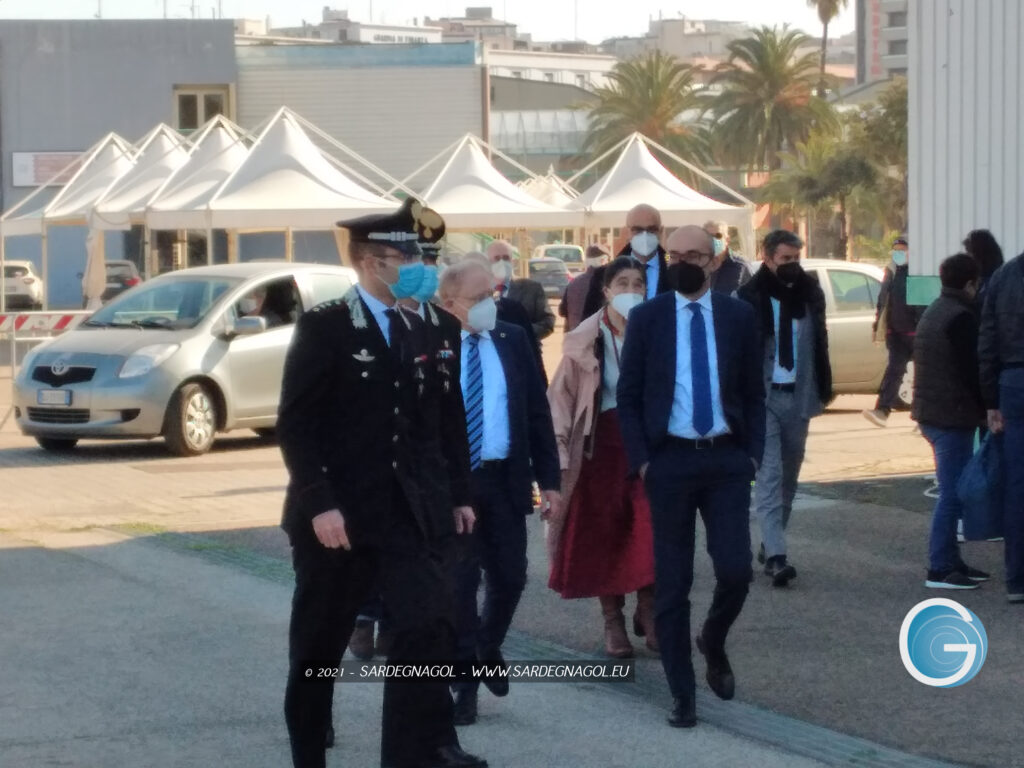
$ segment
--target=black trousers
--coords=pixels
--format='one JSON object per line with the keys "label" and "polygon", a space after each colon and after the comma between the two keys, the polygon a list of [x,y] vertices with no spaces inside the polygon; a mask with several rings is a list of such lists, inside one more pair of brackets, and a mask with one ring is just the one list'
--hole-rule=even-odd
{"label": "black trousers", "polygon": [[[381,591],[392,625],[393,641],[389,663],[450,662],[455,652],[450,569],[444,552],[426,544],[404,502],[389,512],[387,531],[381,547],[356,547],[351,551],[326,549],[316,539],[310,527],[309,537],[297,536],[292,540],[296,580],[289,635],[289,672],[284,709],[295,768],[325,768],[324,743],[330,716],[334,679],[317,677],[316,668],[337,666],[352,631],[358,610],[375,588]],[[446,681],[385,681],[381,736],[381,761],[397,767],[412,764],[437,747],[458,743],[452,720],[452,703]],[[338,728],[338,745],[344,749],[345,726]],[[352,723],[352,727],[366,727],[363,723]],[[402,499],[400,490],[393,497]],[[312,678],[305,674],[312,667]]]}
{"label": "black trousers", "polygon": [[[501,648],[526,584],[527,568],[527,542],[526,511],[518,507],[510,500],[523,497],[511,488],[507,462],[487,463],[472,473],[472,498],[477,521],[472,535],[458,537],[455,571],[456,598],[457,656],[461,661],[475,660],[477,648],[487,650]],[[482,573],[484,577],[484,595],[482,607],[478,605],[478,593]],[[456,687],[476,687],[479,682],[459,683]]]}
{"label": "black trousers", "polygon": [[753,463],[741,448],[727,443],[699,450],[670,438],[652,456],[645,479],[652,515],[655,562],[655,624],[664,669],[673,698],[686,698],[695,695],[695,678],[691,655],[691,606],[689,596],[693,580],[696,513],[700,512],[707,533],[707,548],[713,562],[716,584],[712,604],[702,631],[712,651],[724,649],[728,632],[744,605],[752,576],[749,524],[750,483],[754,475]]}
{"label": "black trousers", "polygon": [[906,372],[907,366],[913,357],[913,350],[914,336],[905,334],[889,333],[886,337],[886,344],[888,352],[888,363],[881,383],[875,409],[888,413],[894,408],[898,401],[899,389]]}

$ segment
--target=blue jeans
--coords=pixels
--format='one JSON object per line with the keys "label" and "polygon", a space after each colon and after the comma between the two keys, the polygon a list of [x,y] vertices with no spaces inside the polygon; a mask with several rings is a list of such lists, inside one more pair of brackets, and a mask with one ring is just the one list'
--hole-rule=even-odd
{"label": "blue jeans", "polygon": [[922,424],[920,428],[923,435],[932,446],[935,458],[939,495],[933,514],[929,545],[929,569],[943,574],[962,565],[956,538],[957,522],[962,515],[962,507],[957,494],[957,483],[973,454],[975,430],[943,428]]}
{"label": "blue jeans", "polygon": [[1004,524],[1006,583],[1008,593],[1024,593],[1024,459],[1024,369],[1005,370],[1000,377],[1000,410],[1003,416],[1005,428],[1003,446],[1005,459],[1004,512]]}

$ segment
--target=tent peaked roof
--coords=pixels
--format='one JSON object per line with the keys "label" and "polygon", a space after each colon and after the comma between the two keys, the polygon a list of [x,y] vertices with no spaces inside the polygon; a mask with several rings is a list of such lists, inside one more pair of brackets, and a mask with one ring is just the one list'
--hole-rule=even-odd
{"label": "tent peaked roof", "polygon": [[518,185],[532,196],[546,203],[560,207],[566,207],[572,199],[578,196],[578,192],[557,175],[552,164],[545,175],[532,177],[521,181]]}
{"label": "tent peaked roof", "polygon": [[241,130],[231,122],[218,117],[203,129],[197,137],[189,157],[163,184],[150,199],[145,218],[150,229],[207,228],[207,205],[220,186],[245,159],[248,149],[242,139]]}
{"label": "tent peaked roof", "polygon": [[569,227],[578,225],[582,220],[578,213],[550,205],[537,199],[510,181],[497,170],[486,157],[477,138],[467,134],[457,145],[437,178],[422,194],[423,199],[443,216],[449,229],[497,229]]}
{"label": "tent peaked roof", "polygon": [[262,229],[292,227],[298,229],[325,229],[333,227],[337,220],[370,213],[382,213],[396,209],[397,201],[370,192],[343,173],[306,134],[295,115],[283,108],[272,119],[258,138],[247,156],[218,190],[209,204],[212,227],[231,229]]}
{"label": "tent peaked roof", "polygon": [[[661,212],[664,224],[672,226],[702,222],[706,218],[716,216],[737,224],[750,215],[749,207],[729,205],[706,196],[686,185],[665,167],[651,152],[644,137],[636,132],[625,143],[613,167],[594,184],[569,204],[570,208],[585,210],[588,216],[588,223],[599,226],[621,226],[627,212],[638,203],[650,204]],[[729,190],[739,200],[744,200],[740,195]]]}
{"label": "tent peaked roof", "polygon": [[116,181],[91,212],[90,224],[99,229],[128,229],[134,224],[142,222],[147,202],[155,192],[188,158],[188,143],[182,136],[165,124],[160,124],[142,141],[133,167]]}
{"label": "tent peaked roof", "polygon": [[2,226],[3,235],[25,235],[42,234],[45,224],[83,224],[91,207],[106,194],[116,180],[132,167],[134,151],[128,141],[111,132],[84,154],[84,158],[75,173],[49,203],[14,216],[48,185],[41,186],[27,198],[5,214]]}

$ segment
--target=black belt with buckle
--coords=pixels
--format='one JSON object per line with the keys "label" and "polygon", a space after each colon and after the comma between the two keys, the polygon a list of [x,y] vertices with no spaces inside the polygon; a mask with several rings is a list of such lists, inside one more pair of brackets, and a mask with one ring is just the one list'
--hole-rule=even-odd
{"label": "black belt with buckle", "polygon": [[729,434],[725,434],[719,436],[695,439],[682,438],[674,436],[670,436],[670,441],[682,447],[693,450],[703,450],[735,444],[735,439],[733,435]]}
{"label": "black belt with buckle", "polygon": [[774,383],[774,381],[771,385],[771,389],[776,391],[780,391],[790,393],[795,393],[795,383]]}

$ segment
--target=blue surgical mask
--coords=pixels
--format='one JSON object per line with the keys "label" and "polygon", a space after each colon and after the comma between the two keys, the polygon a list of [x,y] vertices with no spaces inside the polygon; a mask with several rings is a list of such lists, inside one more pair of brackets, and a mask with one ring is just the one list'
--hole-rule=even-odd
{"label": "blue surgical mask", "polygon": [[641,232],[631,237],[630,246],[634,255],[644,258],[648,257],[657,250],[659,243],[658,236],[650,232]]}
{"label": "blue surgical mask", "polygon": [[898,250],[893,250],[891,253],[891,257],[894,264],[898,266],[902,266],[906,265],[907,261],[907,255],[906,251]]}
{"label": "blue surgical mask", "polygon": [[439,282],[439,274],[436,266],[424,265],[423,270],[423,278],[419,288],[411,297],[421,303],[426,302],[433,298],[436,293]]}
{"label": "blue surgical mask", "polygon": [[398,278],[396,282],[387,284],[393,296],[397,299],[403,299],[413,297],[420,287],[423,281],[423,273],[426,266],[421,262],[412,262],[414,263],[403,264],[398,267]]}

